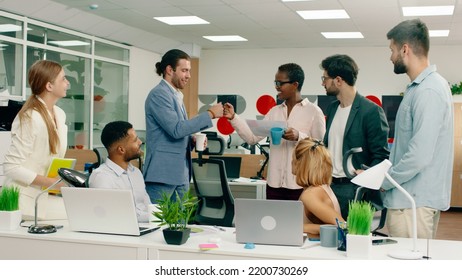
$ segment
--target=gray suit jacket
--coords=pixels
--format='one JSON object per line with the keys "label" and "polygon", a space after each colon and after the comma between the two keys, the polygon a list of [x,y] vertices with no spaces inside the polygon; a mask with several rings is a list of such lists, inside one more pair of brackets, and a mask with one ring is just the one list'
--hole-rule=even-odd
{"label": "gray suit jacket", "polygon": [[145,102],[146,126],[146,154],[143,175],[146,182],[152,182],[176,185],[189,184],[191,176],[191,135],[202,130],[212,126],[212,122],[208,113],[204,112],[189,120],[184,110],[184,106],[178,100],[175,93],[164,79],[158,85],[151,90]]}

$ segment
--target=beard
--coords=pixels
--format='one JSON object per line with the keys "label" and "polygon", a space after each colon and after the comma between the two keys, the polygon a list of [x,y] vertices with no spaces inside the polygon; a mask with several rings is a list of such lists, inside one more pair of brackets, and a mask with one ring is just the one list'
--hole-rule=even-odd
{"label": "beard", "polygon": [[132,160],[137,159],[140,157],[141,157],[141,151],[139,150],[135,153],[125,155],[124,160],[124,161],[128,162]]}
{"label": "beard", "polygon": [[337,96],[339,94],[339,90],[336,88],[334,89],[326,89],[326,95],[329,96]]}
{"label": "beard", "polygon": [[407,66],[404,64],[402,59],[400,58],[394,62],[394,73],[397,74],[402,74],[407,73]]}
{"label": "beard", "polygon": [[172,83],[176,88],[181,90],[184,89],[185,86],[182,84],[180,78],[178,76],[174,75],[172,78]]}

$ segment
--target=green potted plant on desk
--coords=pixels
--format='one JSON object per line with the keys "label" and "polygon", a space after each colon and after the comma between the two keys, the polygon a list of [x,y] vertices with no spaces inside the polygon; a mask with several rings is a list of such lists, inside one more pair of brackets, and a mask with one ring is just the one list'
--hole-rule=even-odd
{"label": "green potted plant on desk", "polygon": [[21,221],[22,215],[19,209],[19,198],[20,192],[19,187],[3,186],[0,192],[0,230],[15,230],[19,228]]}
{"label": "green potted plant on desk", "polygon": [[154,222],[160,222],[158,226],[168,225],[163,231],[165,241],[169,244],[180,245],[185,243],[189,237],[191,230],[187,225],[197,206],[198,201],[196,197],[192,196],[188,190],[181,199],[176,191],[174,194],[176,197],[176,201],[172,201],[164,192],[161,198],[157,202],[158,211],[152,213],[158,220]]}
{"label": "green potted plant on desk", "polygon": [[347,256],[355,258],[367,258],[369,252],[372,245],[372,236],[370,232],[371,225],[373,217],[375,210],[369,202],[361,201],[354,201],[349,203],[349,213],[347,219],[348,230],[346,246]]}

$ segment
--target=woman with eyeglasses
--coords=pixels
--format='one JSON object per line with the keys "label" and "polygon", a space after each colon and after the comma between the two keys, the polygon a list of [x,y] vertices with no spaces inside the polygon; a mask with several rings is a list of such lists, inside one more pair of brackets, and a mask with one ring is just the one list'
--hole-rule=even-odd
{"label": "woman with eyeglasses", "polygon": [[[321,109],[306,98],[302,98],[301,91],[304,81],[305,76],[301,67],[293,62],[279,66],[275,76],[275,87],[277,91],[277,98],[283,101],[283,103],[274,107],[269,110],[264,119],[274,121],[285,121],[286,127],[280,144],[270,143],[270,156],[268,161],[266,195],[266,199],[291,200],[298,200],[303,190],[302,186],[298,185],[295,180],[295,176],[292,174],[291,163],[292,152],[298,141],[309,136],[318,139],[323,139],[325,131],[325,118]],[[254,135],[244,119],[240,118],[234,111],[233,107],[230,103],[226,103],[224,107],[224,116],[227,117],[231,124],[242,139],[252,145],[257,143],[267,137]]]}
{"label": "woman with eyeglasses", "polygon": [[336,224],[336,219],[341,222],[344,221],[341,214],[339,203],[330,186],[332,178],[332,162],[328,151],[321,141],[308,137],[298,142],[294,150],[292,160],[292,171],[296,178],[296,182],[303,187],[303,191],[299,199],[304,205],[304,232],[309,234],[309,236],[315,236],[320,234],[320,225],[325,224]]}

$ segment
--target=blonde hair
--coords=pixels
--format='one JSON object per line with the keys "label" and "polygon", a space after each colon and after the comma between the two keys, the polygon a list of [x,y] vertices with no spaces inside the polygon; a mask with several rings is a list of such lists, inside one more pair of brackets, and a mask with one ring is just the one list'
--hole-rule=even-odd
{"label": "blonde hair", "polygon": [[293,172],[296,177],[296,183],[304,188],[311,186],[330,185],[332,180],[332,162],[328,151],[321,141],[309,137],[300,141],[294,149],[292,161],[294,168]]}
{"label": "blonde hair", "polygon": [[37,96],[44,92],[48,83],[53,83],[61,71],[63,66],[53,61],[43,60],[39,60],[30,67],[28,74],[28,80],[32,93],[27,100],[18,114],[21,121],[21,123],[27,119],[25,118],[30,118],[29,110],[34,110],[38,112],[45,122],[47,128],[49,140],[49,149],[51,154],[56,154],[59,146],[59,137],[57,132],[55,129],[55,123],[51,118],[44,104],[38,100]]}

